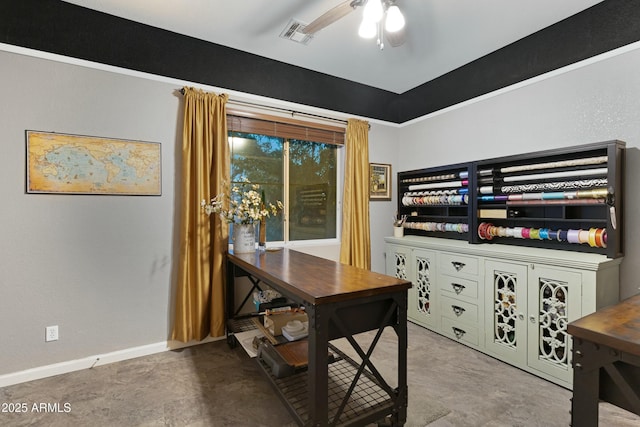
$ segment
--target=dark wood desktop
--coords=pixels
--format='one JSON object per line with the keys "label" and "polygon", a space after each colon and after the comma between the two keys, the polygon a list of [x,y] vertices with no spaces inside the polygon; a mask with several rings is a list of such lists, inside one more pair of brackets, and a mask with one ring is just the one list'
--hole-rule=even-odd
{"label": "dark wood desktop", "polygon": [[594,427],[598,425],[598,407],[600,399],[640,415],[640,294],[579,319],[568,325],[568,331],[573,337],[573,362],[574,374],[571,418],[573,427]]}

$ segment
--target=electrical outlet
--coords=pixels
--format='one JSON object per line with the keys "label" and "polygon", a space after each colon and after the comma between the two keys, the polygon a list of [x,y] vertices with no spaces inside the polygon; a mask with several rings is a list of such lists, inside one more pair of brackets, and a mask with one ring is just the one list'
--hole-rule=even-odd
{"label": "electrical outlet", "polygon": [[54,341],[58,340],[59,336],[58,335],[58,326],[56,325],[54,326],[49,326],[45,328],[45,341],[47,342]]}

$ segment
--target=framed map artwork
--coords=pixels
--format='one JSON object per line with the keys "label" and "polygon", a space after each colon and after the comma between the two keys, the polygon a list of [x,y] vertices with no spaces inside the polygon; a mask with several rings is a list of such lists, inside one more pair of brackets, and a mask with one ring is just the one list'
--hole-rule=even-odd
{"label": "framed map artwork", "polygon": [[141,195],[161,195],[161,143],[155,143],[96,137],[32,131],[26,131],[27,159],[27,193],[34,193]]}

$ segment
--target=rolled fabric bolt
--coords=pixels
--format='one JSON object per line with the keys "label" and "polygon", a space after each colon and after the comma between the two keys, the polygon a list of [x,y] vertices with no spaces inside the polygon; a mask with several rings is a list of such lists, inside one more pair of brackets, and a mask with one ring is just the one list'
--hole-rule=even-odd
{"label": "rolled fabric bolt", "polygon": [[542,195],[542,200],[557,200],[564,199],[564,192],[543,192]]}
{"label": "rolled fabric bolt", "polygon": [[480,195],[481,194],[493,194],[493,186],[483,186],[479,188]]}
{"label": "rolled fabric bolt", "polygon": [[575,191],[567,191],[565,192],[564,193],[564,197],[567,199],[573,199],[578,198],[577,193],[579,192]]}
{"label": "rolled fabric bolt", "polygon": [[424,184],[410,185],[408,188],[409,191],[413,191],[433,189],[446,188],[452,188],[466,186],[468,183],[463,185],[464,180],[462,181],[452,181],[440,182],[428,183]]}
{"label": "rolled fabric bolt", "polygon": [[521,196],[523,196],[523,200],[541,200],[542,198],[542,194],[544,194],[539,192],[537,193],[526,193]]}
{"label": "rolled fabric bolt", "polygon": [[500,169],[500,172],[505,173],[512,173],[514,172],[555,168],[575,166],[590,165],[605,163],[609,160],[607,156],[598,156],[596,157],[585,158],[579,159],[565,160],[525,165],[506,167]]}
{"label": "rolled fabric bolt", "polygon": [[606,168],[593,168],[595,169],[575,170],[567,171],[536,174],[512,176],[503,177],[503,182],[509,182],[524,181],[537,180],[554,179],[568,177],[585,176],[607,175],[608,169]]}

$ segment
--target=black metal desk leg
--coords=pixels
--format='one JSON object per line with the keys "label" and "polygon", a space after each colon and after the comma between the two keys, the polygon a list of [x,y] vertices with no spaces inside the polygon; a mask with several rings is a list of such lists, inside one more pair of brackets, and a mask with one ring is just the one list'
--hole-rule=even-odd
{"label": "black metal desk leg", "polygon": [[311,306],[305,306],[309,321],[308,356],[308,385],[309,407],[309,425],[314,426],[328,426],[328,418],[328,323],[329,315],[325,307]]}
{"label": "black metal desk leg", "polygon": [[592,346],[592,344],[583,342],[582,340],[574,339],[573,358],[573,366],[574,370],[573,379],[573,395],[571,403],[571,426],[576,427],[598,427],[599,387],[600,364],[597,363],[598,355],[592,353],[593,349],[585,349],[585,346]]}
{"label": "black metal desk leg", "polygon": [[225,298],[225,317],[224,315],[225,323],[227,344],[233,349],[236,345],[235,337],[230,333],[229,329],[228,320],[233,316],[235,308],[235,265],[227,260],[226,265],[226,275]]}
{"label": "black metal desk leg", "polygon": [[398,308],[398,325],[396,329],[396,333],[398,338],[398,388],[398,400],[399,404],[396,423],[401,426],[406,422],[407,416],[408,389],[407,380],[407,354],[408,344],[407,321],[407,309],[408,305],[407,298],[407,293],[403,293],[397,298]]}

